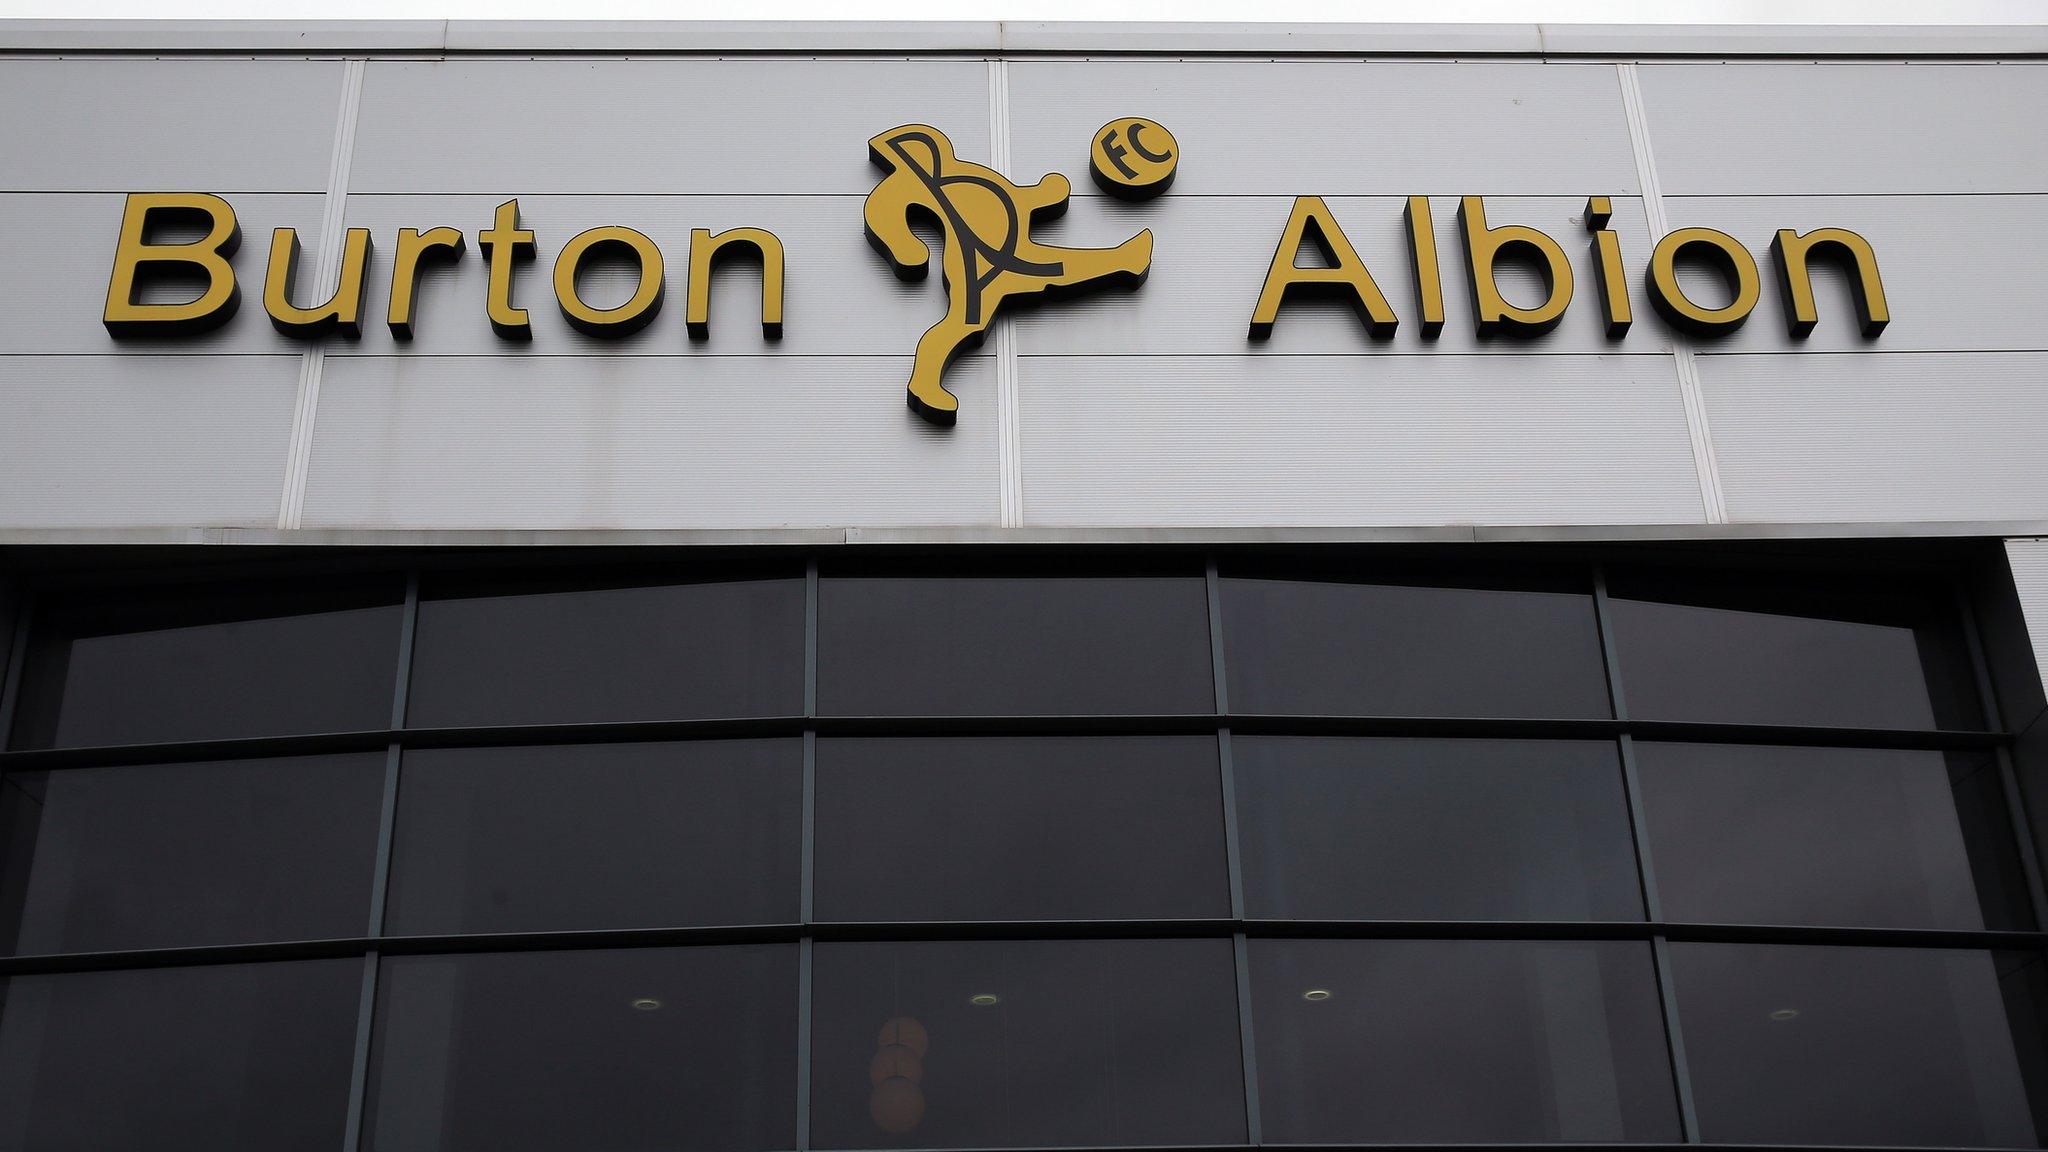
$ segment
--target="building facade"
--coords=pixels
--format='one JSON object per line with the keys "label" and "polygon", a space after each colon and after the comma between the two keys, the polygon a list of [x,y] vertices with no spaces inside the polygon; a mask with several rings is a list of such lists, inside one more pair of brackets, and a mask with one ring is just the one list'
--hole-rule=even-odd
{"label": "building facade", "polygon": [[0,1152],[220,1149],[682,1152],[1558,1144],[2018,1148],[2048,1139],[2048,697],[2048,270],[2048,34],[2038,29],[1805,30],[1355,26],[0,23]]}

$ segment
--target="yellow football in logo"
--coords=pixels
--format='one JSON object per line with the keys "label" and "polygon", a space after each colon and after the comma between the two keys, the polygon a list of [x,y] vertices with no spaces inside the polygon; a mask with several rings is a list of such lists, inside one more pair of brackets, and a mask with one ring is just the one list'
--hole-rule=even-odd
{"label": "yellow football in logo", "polygon": [[1148,199],[1166,191],[1173,181],[1177,168],[1179,153],[1177,141],[1169,131],[1154,121],[1136,117],[1125,117],[1107,123],[1095,134],[1091,155],[1091,171],[1095,183],[1109,195],[1128,200]]}

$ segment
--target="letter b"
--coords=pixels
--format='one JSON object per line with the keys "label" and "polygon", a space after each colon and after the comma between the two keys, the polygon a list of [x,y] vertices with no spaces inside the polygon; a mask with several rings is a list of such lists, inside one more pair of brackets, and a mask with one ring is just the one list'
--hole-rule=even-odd
{"label": "letter b", "polygon": [[[115,337],[195,334],[219,327],[233,317],[241,300],[230,258],[239,246],[240,230],[232,207],[220,197],[198,193],[136,193],[128,196],[123,215],[103,320],[108,332]],[[204,292],[190,302],[146,304],[135,302],[138,274],[150,266],[184,265],[200,269],[208,279]],[[166,218],[203,218],[207,234],[194,242],[175,244],[148,243],[146,237],[150,223]]]}
{"label": "letter b", "polygon": [[[1533,228],[1520,225],[1488,226],[1482,197],[1463,196],[1459,213],[1479,335],[1536,336],[1553,330],[1560,321],[1573,296],[1573,274],[1568,258],[1556,240]],[[1521,308],[1510,303],[1500,294],[1495,277],[1496,260],[1504,255],[1528,258],[1534,263],[1546,286],[1546,298],[1534,308]]]}

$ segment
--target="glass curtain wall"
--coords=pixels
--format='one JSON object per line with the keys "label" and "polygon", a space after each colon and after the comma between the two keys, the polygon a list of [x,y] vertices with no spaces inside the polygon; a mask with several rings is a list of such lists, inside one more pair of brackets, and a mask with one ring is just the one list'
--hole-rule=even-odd
{"label": "glass curtain wall", "polygon": [[546,555],[275,564],[261,576],[75,571],[35,586],[0,714],[0,1150],[767,1151],[1557,1143],[2039,1147],[2048,1131],[2041,884],[1969,607],[1941,567],[1666,555],[1422,557],[1361,549],[848,555],[764,552],[602,567]]}

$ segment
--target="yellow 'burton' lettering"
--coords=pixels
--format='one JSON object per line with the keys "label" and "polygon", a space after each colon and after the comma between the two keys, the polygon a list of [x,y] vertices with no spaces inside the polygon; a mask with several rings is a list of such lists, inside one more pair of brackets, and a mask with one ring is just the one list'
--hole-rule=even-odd
{"label": "yellow 'burton' lettering", "polygon": [[[221,327],[236,313],[241,297],[230,260],[239,246],[240,232],[234,209],[221,197],[199,193],[137,193],[127,196],[119,231],[103,319],[106,329],[115,338],[190,335]],[[142,304],[135,301],[140,276],[171,266],[197,267],[207,277],[207,286],[199,296],[189,302]],[[148,242],[148,231],[154,221],[203,218],[207,230],[200,239],[188,243],[168,244]]]}

